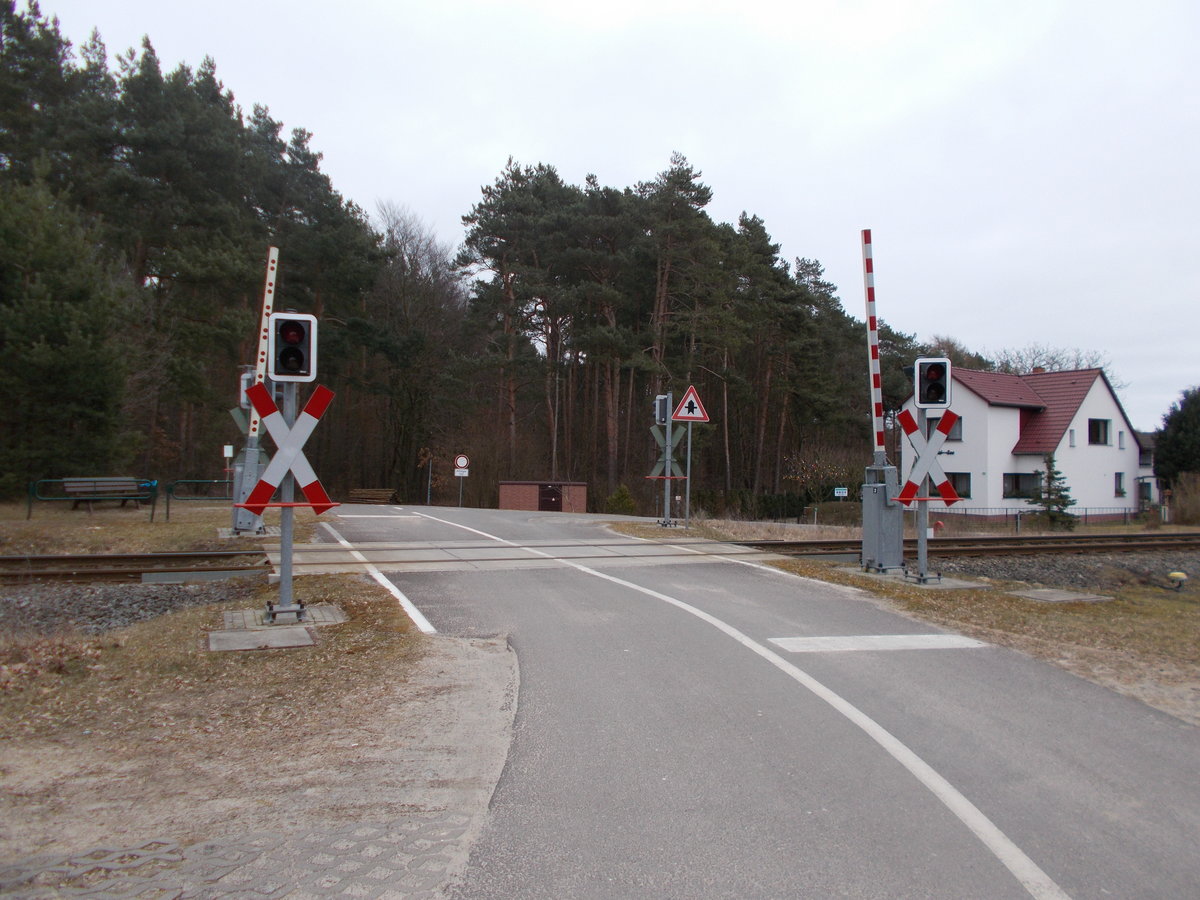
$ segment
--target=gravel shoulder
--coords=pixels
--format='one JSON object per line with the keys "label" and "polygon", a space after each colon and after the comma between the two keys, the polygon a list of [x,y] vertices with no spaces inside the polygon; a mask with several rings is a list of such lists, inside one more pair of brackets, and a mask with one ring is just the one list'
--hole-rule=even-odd
{"label": "gravel shoulder", "polygon": [[465,824],[438,851],[439,878],[452,879],[465,861],[507,757],[518,688],[517,662],[505,638],[467,639],[411,634],[393,599],[362,579],[340,579],[345,594],[334,599],[350,613],[350,623],[314,628],[315,647],[215,655],[205,648],[206,632],[221,629],[225,609],[253,607],[258,586],[233,581],[192,586],[155,585],[2,588],[0,630],[9,635],[53,634],[57,643],[25,672],[9,660],[0,734],[0,863],[18,872],[31,859],[48,863],[101,846],[136,846],[164,840],[183,847],[238,842],[238,835],[321,833],[356,824],[432,821],[443,815]]}

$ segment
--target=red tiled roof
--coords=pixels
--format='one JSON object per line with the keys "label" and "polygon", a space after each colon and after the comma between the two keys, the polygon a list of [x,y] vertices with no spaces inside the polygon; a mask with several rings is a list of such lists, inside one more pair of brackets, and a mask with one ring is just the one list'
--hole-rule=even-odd
{"label": "red tiled roof", "polygon": [[1043,455],[1054,452],[1083,401],[1097,379],[1103,375],[1100,369],[1030,374],[1022,377],[1046,402],[1046,410],[1030,418],[1022,429],[1021,436],[1012,452],[1016,454],[1036,454]]}
{"label": "red tiled roof", "polygon": [[1012,450],[1013,455],[1029,454],[1044,455],[1055,451],[1084,399],[1097,378],[1104,377],[1101,369],[1091,369],[1037,373],[1022,376],[983,372],[954,367],[951,376],[991,405],[1016,407],[1030,411],[1023,418],[1020,437]]}
{"label": "red tiled roof", "polygon": [[952,379],[963,384],[991,405],[996,406],[1011,406],[1035,409],[1045,408],[1045,400],[1026,383],[1022,376],[996,373],[952,367]]}

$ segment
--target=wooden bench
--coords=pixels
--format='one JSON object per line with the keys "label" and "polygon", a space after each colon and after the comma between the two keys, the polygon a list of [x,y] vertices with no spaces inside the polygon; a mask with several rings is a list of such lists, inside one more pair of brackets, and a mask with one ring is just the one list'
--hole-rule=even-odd
{"label": "wooden bench", "polygon": [[158,481],[128,477],[72,477],[59,479],[45,479],[29,484],[29,505],[27,517],[31,519],[33,500],[71,500],[73,509],[77,509],[81,503],[86,503],[90,513],[93,502],[104,500],[120,501],[122,507],[131,500],[139,509],[143,502],[151,503],[151,521],[153,521],[158,492]]}

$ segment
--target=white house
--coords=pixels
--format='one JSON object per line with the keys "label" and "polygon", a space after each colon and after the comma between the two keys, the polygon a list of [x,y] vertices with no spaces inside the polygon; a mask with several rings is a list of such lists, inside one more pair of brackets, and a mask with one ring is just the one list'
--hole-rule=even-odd
{"label": "white house", "polygon": [[[1026,501],[1037,485],[1037,472],[1045,472],[1045,455],[1052,454],[1078,510],[1136,510],[1158,500],[1148,450],[1144,453],[1138,437],[1102,369],[1034,373],[1022,376],[993,373],[952,367],[951,409],[961,417],[948,436],[937,459],[963,501],[955,509],[996,511],[1028,509]],[[913,448],[907,439],[901,441],[901,483],[905,482],[913,463]],[[941,411],[929,409],[929,433],[935,428]],[[916,414],[911,397],[905,407]]]}

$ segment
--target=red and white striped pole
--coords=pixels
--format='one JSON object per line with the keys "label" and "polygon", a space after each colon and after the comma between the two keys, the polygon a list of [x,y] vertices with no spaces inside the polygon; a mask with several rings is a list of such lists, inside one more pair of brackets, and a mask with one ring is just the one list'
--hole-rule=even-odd
{"label": "red and white striped pole", "polygon": [[886,466],[886,455],[878,327],[876,311],[871,230],[863,229],[862,236],[868,343],[874,441],[874,466]]}
{"label": "red and white striped pole", "polygon": [[[273,246],[269,249],[260,320],[259,333],[254,379],[254,384],[264,384],[266,380],[270,317],[273,311],[279,255],[279,249]],[[249,425],[248,436],[256,440],[260,434],[261,417],[256,408],[252,407]]]}

